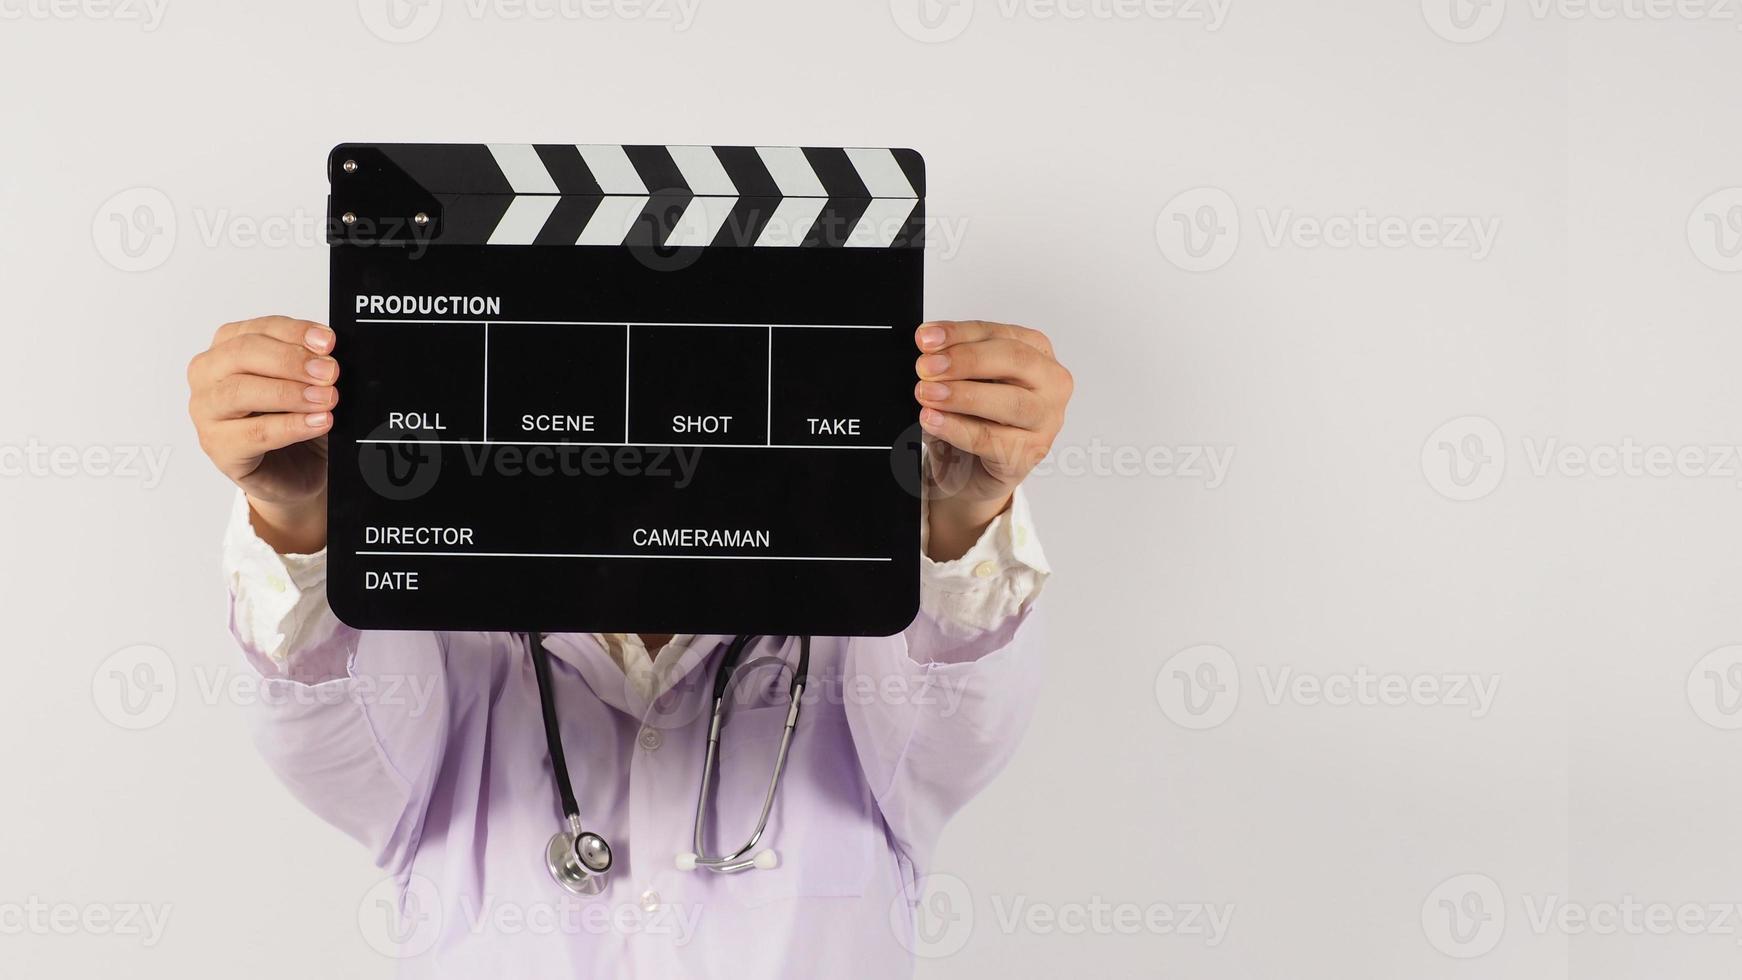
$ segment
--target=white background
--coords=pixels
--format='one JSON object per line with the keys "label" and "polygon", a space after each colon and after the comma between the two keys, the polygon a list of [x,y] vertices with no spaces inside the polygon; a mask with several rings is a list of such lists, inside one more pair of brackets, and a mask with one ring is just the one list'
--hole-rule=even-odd
{"label": "white background", "polygon": [[[253,755],[235,699],[210,687],[247,676],[227,637],[216,554],[230,491],[200,455],[184,413],[184,365],[221,321],[274,312],[319,318],[325,309],[324,154],[339,140],[881,145],[918,147],[929,161],[928,315],[1012,320],[1048,330],[1079,385],[1055,463],[1030,486],[1056,575],[1048,589],[1050,686],[1017,761],[950,829],[939,852],[923,977],[1508,978],[1736,977],[1742,922],[1687,924],[1742,899],[1741,660],[1739,529],[1738,402],[1742,220],[1742,181],[1742,12],[1723,5],[1547,8],[1529,0],[1248,0],[1119,6],[1112,0],[959,0],[922,12],[913,0],[709,0],[609,8],[458,0],[262,3],[0,0],[0,324],[0,592],[6,640],[0,702],[0,975],[347,979],[391,972],[358,931],[358,905],[379,876],[356,847],[297,807]],[[159,937],[20,924],[32,901],[105,912],[170,907]],[[1233,910],[1225,936],[1119,925],[1102,907]],[[31,448],[168,453],[161,479],[82,456],[66,472],[29,464]],[[1312,695],[1377,674],[1417,694],[1393,704]],[[1224,480],[1164,466],[1160,448],[1233,453]],[[1352,245],[1336,233],[1365,218],[1415,227],[1413,242]],[[1486,710],[1444,695],[1474,680],[1496,692]],[[1647,911],[1605,916],[1631,900],[1684,922],[1658,935]],[[1654,475],[1649,452],[1689,451]],[[1639,466],[1601,465],[1629,445]],[[1460,223],[1494,232],[1481,251]]]}

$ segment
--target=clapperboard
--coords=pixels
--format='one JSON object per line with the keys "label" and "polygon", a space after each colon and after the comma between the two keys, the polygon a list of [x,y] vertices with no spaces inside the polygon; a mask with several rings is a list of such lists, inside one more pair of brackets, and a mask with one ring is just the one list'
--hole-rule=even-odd
{"label": "clapperboard", "polygon": [[358,628],[889,635],[907,626],[917,609],[921,454],[912,371],[922,304],[924,166],[917,152],[899,149],[589,145],[341,144],[330,156],[331,323],[342,368],[330,453],[328,597],[339,618]]}

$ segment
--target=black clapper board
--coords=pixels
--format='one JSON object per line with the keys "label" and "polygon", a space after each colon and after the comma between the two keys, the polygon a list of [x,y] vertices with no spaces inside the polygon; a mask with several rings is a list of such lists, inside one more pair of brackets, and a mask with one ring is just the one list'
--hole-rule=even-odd
{"label": "black clapper board", "polygon": [[330,439],[329,601],[341,620],[362,629],[889,635],[904,628],[917,612],[921,449],[913,391],[914,336],[922,311],[924,172],[921,156],[906,149],[588,145],[342,144],[330,154],[331,324],[338,336],[340,398]]}

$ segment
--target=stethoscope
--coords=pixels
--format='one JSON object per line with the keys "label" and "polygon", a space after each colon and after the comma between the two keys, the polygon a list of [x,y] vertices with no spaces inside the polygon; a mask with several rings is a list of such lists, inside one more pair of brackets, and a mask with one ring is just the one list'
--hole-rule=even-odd
{"label": "stethoscope", "polygon": [[[718,873],[735,873],[753,868],[771,869],[779,865],[777,852],[766,848],[751,856],[765,832],[796,727],[808,674],[810,636],[800,636],[800,653],[789,689],[790,703],[772,773],[755,828],[745,844],[729,854],[708,855],[702,838],[710,806],[709,795],[717,769],[725,703],[739,661],[755,636],[739,634],[731,643],[714,673],[712,713],[693,831],[693,851],[676,856],[677,869],[687,871],[701,868]],[[557,794],[564,812],[565,826],[546,844],[545,861],[552,877],[563,889],[578,895],[598,895],[602,890],[613,863],[612,849],[601,835],[584,829],[565,760],[550,679],[549,655],[538,631],[527,633],[539,694],[547,744]]]}

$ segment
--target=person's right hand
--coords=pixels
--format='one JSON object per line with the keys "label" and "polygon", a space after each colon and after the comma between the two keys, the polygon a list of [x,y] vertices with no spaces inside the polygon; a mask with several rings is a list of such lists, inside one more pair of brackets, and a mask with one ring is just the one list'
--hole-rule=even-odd
{"label": "person's right hand", "polygon": [[331,356],[336,337],[328,327],[307,321],[271,316],[225,324],[218,329],[209,348],[194,357],[188,366],[189,412],[198,433],[200,446],[223,474],[249,496],[256,532],[281,553],[310,553],[325,546],[325,493],[327,482],[327,438],[337,397],[338,362]]}

